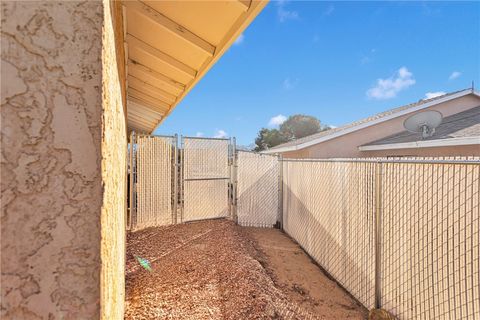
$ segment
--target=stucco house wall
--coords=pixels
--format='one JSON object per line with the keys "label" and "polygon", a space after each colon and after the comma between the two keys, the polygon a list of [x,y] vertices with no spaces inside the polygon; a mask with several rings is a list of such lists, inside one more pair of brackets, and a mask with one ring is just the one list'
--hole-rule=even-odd
{"label": "stucco house wall", "polygon": [[[358,146],[360,146],[383,137],[404,131],[403,122],[412,114],[409,114],[389,120],[380,123],[330,140],[325,141],[303,149],[282,153],[283,157],[288,158],[322,158],[365,157],[372,156],[374,152],[367,152],[358,150]],[[423,148],[404,150],[387,150],[380,152],[374,154],[380,156],[399,155],[407,154],[411,156],[449,156],[453,154],[469,156],[470,155],[480,155],[480,149],[475,147],[457,146],[459,147],[437,148]],[[441,112],[445,117],[480,105],[480,99],[473,95],[468,95],[460,98],[448,101],[428,108],[428,110],[436,110]]]}
{"label": "stucco house wall", "polygon": [[123,43],[123,26],[121,18],[121,3],[109,0],[103,0],[103,12],[104,22],[102,36],[102,131],[101,150],[102,157],[101,172],[103,187],[101,215],[101,238],[100,307],[100,314],[102,319],[123,319],[124,315],[125,287],[125,270],[126,190],[126,168],[127,144],[125,78]]}
{"label": "stucco house wall", "polygon": [[123,315],[124,248],[125,146],[125,119],[118,73],[115,60],[115,49],[109,2],[8,2],[2,1],[1,71],[1,140],[2,146],[1,169],[1,300],[0,319],[94,319],[98,318],[121,319]]}

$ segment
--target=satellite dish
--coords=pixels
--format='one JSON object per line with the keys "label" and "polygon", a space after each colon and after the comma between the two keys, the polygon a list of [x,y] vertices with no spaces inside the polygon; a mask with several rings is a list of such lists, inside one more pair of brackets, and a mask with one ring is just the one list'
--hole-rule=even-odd
{"label": "satellite dish", "polygon": [[440,112],[436,111],[426,111],[419,113],[415,114],[406,119],[403,124],[406,130],[416,133],[421,133],[423,139],[430,137],[435,133],[435,128],[441,124],[443,116]]}

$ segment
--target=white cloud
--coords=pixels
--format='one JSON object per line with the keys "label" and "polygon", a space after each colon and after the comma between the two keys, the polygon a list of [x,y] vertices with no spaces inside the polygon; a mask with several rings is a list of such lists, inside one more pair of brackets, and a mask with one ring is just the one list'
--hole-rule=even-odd
{"label": "white cloud", "polygon": [[228,137],[227,131],[226,133],[224,130],[217,130],[214,136],[214,138],[224,138]]}
{"label": "white cloud", "polygon": [[298,12],[285,9],[285,6],[287,2],[287,0],[281,0],[277,2],[278,9],[277,7],[277,15],[280,22],[284,22],[288,20],[295,20],[299,18],[299,16]]}
{"label": "white cloud", "polygon": [[292,80],[290,78],[286,78],[283,82],[283,88],[286,90],[290,90],[294,88],[297,84],[298,83],[298,79]]}
{"label": "white cloud", "polygon": [[196,137],[203,137],[204,135],[204,133],[202,132],[197,132],[196,135]]}
{"label": "white cloud", "polygon": [[288,119],[287,118],[287,117],[281,114],[278,115],[273,117],[269,120],[268,126],[269,125],[271,127],[275,127],[279,126]]}
{"label": "white cloud", "polygon": [[453,80],[461,76],[462,73],[458,71],[454,71],[454,73],[453,71],[449,77],[449,80]]}
{"label": "white cloud", "polygon": [[234,43],[234,45],[239,45],[243,43],[245,38],[244,34],[242,34],[244,33],[240,34],[237,38]]}
{"label": "white cloud", "polygon": [[401,67],[394,75],[389,78],[385,79],[378,79],[376,85],[368,90],[366,94],[369,98],[378,99],[387,99],[394,98],[401,91],[406,89],[416,83],[416,81],[413,77],[413,74],[405,67]]}
{"label": "white cloud", "polygon": [[441,91],[437,92],[428,92],[425,94],[425,98],[428,99],[434,98],[446,94],[445,92]]}

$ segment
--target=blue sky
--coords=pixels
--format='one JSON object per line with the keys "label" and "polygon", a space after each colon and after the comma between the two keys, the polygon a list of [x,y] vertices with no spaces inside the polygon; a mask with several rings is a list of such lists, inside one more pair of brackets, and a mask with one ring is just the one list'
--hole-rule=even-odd
{"label": "blue sky", "polygon": [[235,136],[239,144],[246,145],[253,143],[259,128],[273,127],[285,117],[299,113],[316,116],[325,124],[337,126],[398,106],[422,99],[429,93],[448,92],[470,87],[472,79],[480,89],[480,2],[329,2],[271,1],[237,41],[176,108],[155,133],[212,136]]}

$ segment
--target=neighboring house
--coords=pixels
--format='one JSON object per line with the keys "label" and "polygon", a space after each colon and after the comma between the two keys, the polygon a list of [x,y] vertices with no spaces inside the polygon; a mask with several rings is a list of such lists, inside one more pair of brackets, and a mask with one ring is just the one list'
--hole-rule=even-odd
{"label": "neighboring house", "polygon": [[[480,156],[480,94],[472,89],[467,89],[424,100],[387,111],[362,120],[282,144],[264,152],[267,153],[281,154],[284,158],[330,158],[363,157],[414,156]],[[410,115],[427,110],[435,110],[441,112],[443,116],[443,120],[433,136],[423,140],[421,134],[412,133],[405,130],[403,123]]]}

